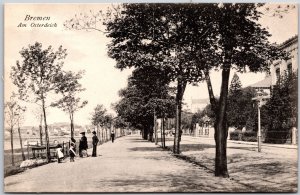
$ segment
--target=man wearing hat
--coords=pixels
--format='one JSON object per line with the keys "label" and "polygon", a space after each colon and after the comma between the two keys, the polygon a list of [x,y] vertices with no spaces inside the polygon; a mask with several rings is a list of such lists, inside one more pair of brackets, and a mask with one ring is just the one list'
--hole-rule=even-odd
{"label": "man wearing hat", "polygon": [[91,132],[93,133],[92,142],[93,146],[92,157],[96,157],[97,155],[97,145],[99,141],[98,137],[97,136],[95,131]]}
{"label": "man wearing hat", "polygon": [[88,148],[87,139],[85,135],[85,132],[83,132],[79,133],[83,135],[82,136],[79,143],[79,156],[82,157],[83,157],[82,151],[85,150],[87,151]]}

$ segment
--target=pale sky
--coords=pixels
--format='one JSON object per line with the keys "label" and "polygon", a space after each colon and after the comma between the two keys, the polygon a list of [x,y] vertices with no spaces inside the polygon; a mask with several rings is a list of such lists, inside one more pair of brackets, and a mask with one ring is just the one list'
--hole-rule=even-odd
{"label": "pale sky", "polygon": [[[111,103],[119,101],[118,91],[127,86],[127,79],[132,70],[125,70],[121,71],[115,68],[115,61],[107,56],[107,50],[106,45],[109,41],[102,32],[95,31],[89,32],[64,29],[63,25],[64,21],[74,17],[75,14],[89,12],[90,9],[97,11],[101,9],[105,9],[110,4],[53,4],[49,5],[41,4],[6,4],[4,14],[5,27],[4,34],[5,41],[4,52],[5,67],[4,69],[5,85],[4,89],[5,93],[5,100],[9,97],[14,88],[9,77],[9,73],[12,65],[15,65],[16,61],[21,59],[19,52],[22,48],[37,41],[42,43],[44,48],[51,45],[56,49],[61,45],[67,49],[68,55],[65,60],[64,69],[74,71],[85,70],[85,74],[81,80],[81,84],[87,89],[79,96],[84,100],[88,100],[88,105],[75,114],[75,124],[84,125],[90,124],[90,117],[94,107],[98,104],[103,104],[109,112],[114,113],[111,108]],[[298,25],[297,14],[297,9],[293,9],[282,19],[266,16],[261,20],[262,25],[269,28],[269,30],[273,36],[269,39],[273,42],[281,43],[287,39],[297,34]],[[21,22],[30,25],[31,22],[24,21],[25,15],[36,16],[47,16],[51,18],[49,23],[57,23],[57,27],[42,28],[24,27],[17,27]],[[185,102],[190,106],[191,99],[208,98],[206,83],[200,83],[198,87],[188,86],[184,96]],[[68,115],[56,108],[48,108],[49,115],[47,117],[49,124],[56,122],[69,122]],[[245,74],[238,74],[244,87],[256,82],[264,78],[265,74],[261,73],[258,74],[249,73]],[[30,104],[26,104],[28,108],[25,119],[24,125],[38,125],[39,120],[36,119],[32,113],[36,106]],[[218,95],[221,81],[221,72],[214,72],[211,77],[215,95]],[[57,97],[48,95],[48,103]],[[235,73],[233,69],[231,76]]]}

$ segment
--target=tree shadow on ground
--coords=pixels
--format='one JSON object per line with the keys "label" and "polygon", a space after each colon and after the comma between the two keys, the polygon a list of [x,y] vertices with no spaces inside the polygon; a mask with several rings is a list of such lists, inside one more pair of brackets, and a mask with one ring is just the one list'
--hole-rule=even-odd
{"label": "tree shadow on ground", "polygon": [[212,148],[216,148],[215,147],[214,145],[204,144],[181,144],[180,146],[180,150],[181,152],[192,151],[202,151],[206,149]]}
{"label": "tree shadow on ground", "polygon": [[134,148],[129,148],[130,151],[141,151],[139,152],[146,151],[150,151],[148,152],[155,151],[163,151],[163,149],[159,147],[132,147]]}
{"label": "tree shadow on ground", "polygon": [[271,162],[261,163],[257,162],[259,163],[251,163],[246,165],[240,166],[235,166],[230,169],[231,173],[239,172],[243,172],[245,174],[249,175],[254,174],[258,174],[264,176],[262,177],[276,175],[278,174],[285,173],[288,171],[284,165],[282,163],[278,162]]}
{"label": "tree shadow on ground", "polygon": [[243,150],[252,151],[256,151],[257,149],[258,148],[253,146],[251,147],[227,147],[227,149],[236,149]]}

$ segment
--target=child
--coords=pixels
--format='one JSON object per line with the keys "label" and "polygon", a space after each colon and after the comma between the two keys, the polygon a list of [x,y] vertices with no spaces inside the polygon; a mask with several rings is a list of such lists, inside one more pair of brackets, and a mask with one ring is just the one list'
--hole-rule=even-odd
{"label": "child", "polygon": [[72,142],[70,145],[69,153],[70,157],[70,162],[74,162],[74,158],[76,155],[76,151],[75,153],[76,148],[75,150],[75,144]]}
{"label": "child", "polygon": [[58,161],[58,163],[61,163],[61,161],[64,157],[64,154],[62,152],[62,146],[59,144],[57,149],[56,150]]}

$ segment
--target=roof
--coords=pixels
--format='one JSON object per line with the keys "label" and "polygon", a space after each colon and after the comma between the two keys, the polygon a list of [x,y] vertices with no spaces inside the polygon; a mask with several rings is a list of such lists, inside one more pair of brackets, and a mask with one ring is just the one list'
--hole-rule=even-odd
{"label": "roof", "polygon": [[257,88],[270,88],[270,87],[272,84],[271,80],[271,76],[267,77],[264,79],[251,85],[250,86],[250,87]]}
{"label": "roof", "polygon": [[287,47],[293,44],[298,43],[298,35],[296,35],[292,37],[280,44],[279,47],[280,48],[282,49]]}
{"label": "roof", "polygon": [[208,104],[209,103],[209,99],[192,99],[192,104]]}

